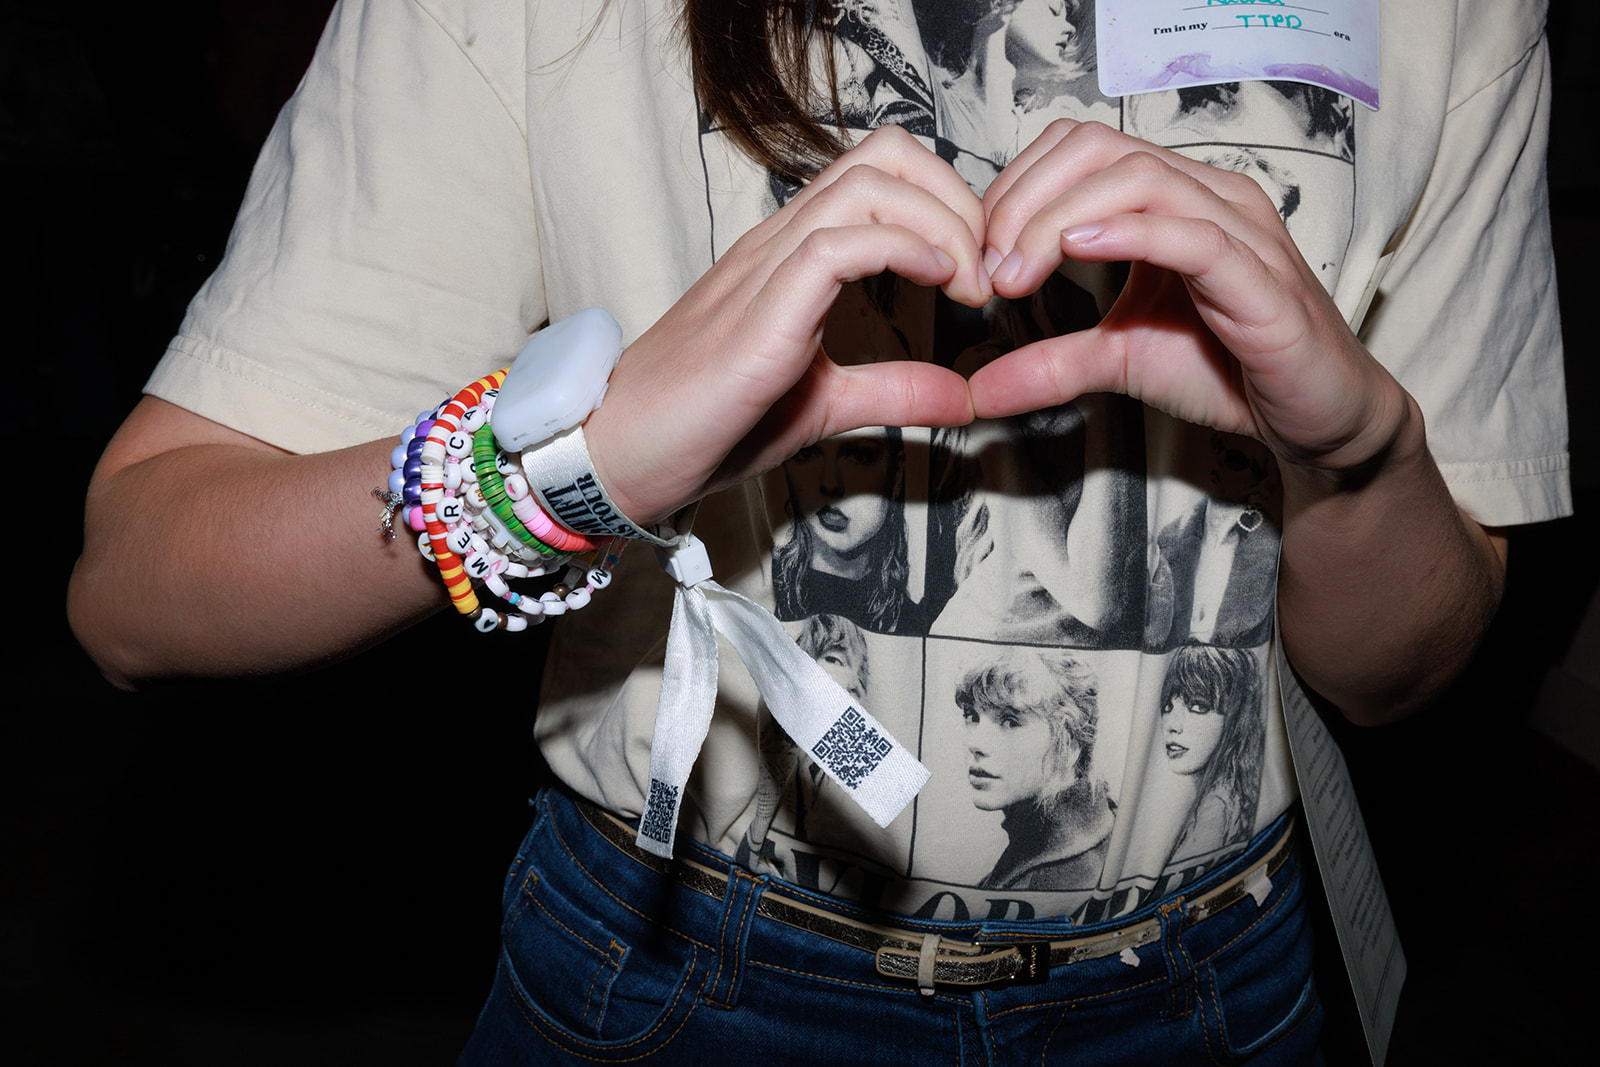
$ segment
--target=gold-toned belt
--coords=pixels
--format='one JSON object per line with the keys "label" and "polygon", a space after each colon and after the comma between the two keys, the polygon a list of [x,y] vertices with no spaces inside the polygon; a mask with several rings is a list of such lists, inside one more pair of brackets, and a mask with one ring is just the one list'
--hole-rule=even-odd
{"label": "gold-toned belt", "polygon": [[[1095,934],[1056,940],[1027,940],[1001,945],[955,941],[932,933],[854,920],[785,896],[781,888],[770,887],[761,894],[755,912],[764,918],[875,954],[877,972],[884,977],[909,980],[928,990],[939,985],[964,988],[1045,980],[1050,968],[1121,953],[1161,939],[1161,918],[1155,917]],[[729,876],[688,859],[664,860],[637,847],[633,828],[617,817],[580,799],[575,801],[582,815],[606,840],[633,859],[689,889],[716,900],[723,899]],[[1217,886],[1192,898],[1176,897],[1173,905],[1182,904],[1182,924],[1186,927],[1217,914],[1247,896],[1258,883],[1275,875],[1291,853],[1295,823],[1291,820],[1263,858]]]}

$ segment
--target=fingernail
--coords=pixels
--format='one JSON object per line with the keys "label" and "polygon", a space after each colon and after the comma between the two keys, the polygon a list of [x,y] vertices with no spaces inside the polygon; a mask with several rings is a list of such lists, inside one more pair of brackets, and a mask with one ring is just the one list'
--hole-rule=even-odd
{"label": "fingernail", "polygon": [[933,252],[942,269],[953,272],[957,265],[956,261],[949,255],[940,248],[934,247]]}
{"label": "fingernail", "polygon": [[1007,285],[1014,281],[1020,273],[1022,262],[1022,257],[1019,251],[1013,249],[1001,262],[992,274],[992,281],[998,285]]}
{"label": "fingernail", "polygon": [[983,265],[986,274],[992,277],[996,268],[1002,262],[1002,256],[998,251],[992,248],[987,248],[983,258]]}
{"label": "fingernail", "polygon": [[1064,240],[1069,243],[1084,243],[1103,233],[1104,227],[1101,223],[1096,222],[1079,225],[1064,231],[1062,235]]}

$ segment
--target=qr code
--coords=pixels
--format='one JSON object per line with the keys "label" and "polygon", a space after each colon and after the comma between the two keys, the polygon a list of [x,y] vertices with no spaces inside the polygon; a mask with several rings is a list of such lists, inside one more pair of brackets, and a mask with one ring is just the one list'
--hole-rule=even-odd
{"label": "qr code", "polygon": [[664,844],[671,844],[673,825],[673,816],[677,806],[679,787],[652,777],[647,803],[641,821],[640,832],[643,836]]}
{"label": "qr code", "polygon": [[877,768],[893,749],[892,740],[882,735],[869,724],[861,712],[854,707],[848,707],[844,713],[827,731],[814,747],[814,755],[839,781],[853,790]]}

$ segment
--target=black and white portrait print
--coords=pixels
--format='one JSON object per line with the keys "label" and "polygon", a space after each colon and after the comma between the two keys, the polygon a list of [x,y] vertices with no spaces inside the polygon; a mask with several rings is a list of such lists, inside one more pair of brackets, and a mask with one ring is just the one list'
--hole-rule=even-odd
{"label": "black and white portrait print", "polygon": [[[1292,779],[1272,773],[1286,744],[1267,709],[1282,489],[1272,457],[1260,442],[1182,423],[1121,396],[1090,395],[1022,415],[951,428],[867,428],[800,450],[764,483],[774,524],[771,570],[776,612],[803,648],[926,764],[933,776],[906,813],[884,830],[870,824],[834,781],[794,757],[766,761],[782,778],[770,818],[740,860],[817,890],[842,893],[907,914],[956,919],[1065,915],[1079,922],[1119,915],[1192,882],[1236,854],[1292,798]],[[836,6],[837,114],[852,137],[886,124],[902,127],[947,161],[978,193],[1056,118],[1093,120],[1258,182],[1325,285],[1337,280],[1353,227],[1357,113],[1351,101],[1325,89],[1290,83],[1240,82],[1107,100],[1097,90],[1093,0],[842,0]],[[1030,296],[972,310],[889,274],[846,284],[827,321],[823,348],[841,366],[900,359],[932,361],[965,375],[1025,345],[1094,326],[1116,301],[1127,267],[1067,263]],[[784,205],[799,186],[773,174],[762,189],[769,209]]]}
{"label": "black and white portrait print", "polygon": [[918,629],[920,606],[910,599],[909,550],[904,487],[905,448],[898,428],[884,427],[828,439],[800,450],[782,466],[791,515],[788,539],[774,549],[773,564],[778,618],[787,620],[822,614],[838,615],[869,629],[887,633]]}
{"label": "black and white portrait print", "polygon": [[1177,648],[1169,660],[1161,692],[1158,763],[1183,784],[1172,793],[1189,799],[1173,839],[1168,866],[1242,845],[1252,836],[1263,768],[1265,725],[1263,718],[1261,669],[1251,650],[1194,644]]}
{"label": "black and white portrait print", "polygon": [[1064,651],[1016,647],[1003,650],[991,661],[970,667],[962,676],[953,697],[962,717],[961,735],[968,758],[967,782],[975,809],[1001,813],[1006,846],[977,887],[984,889],[1083,890],[1097,886],[1116,817],[1107,784],[1091,773],[1099,715],[1097,679],[1083,659]]}
{"label": "black and white portrait print", "polygon": [[[796,638],[797,644],[858,702],[864,705],[868,698],[871,664],[865,633],[856,624],[841,616],[825,614],[807,617]],[[807,816],[816,811],[823,791],[831,782],[826,772],[818,763],[797,751],[791,743],[790,747],[798,756],[797,765],[792,775],[789,810],[792,831],[800,838],[810,840],[812,836],[807,827]]]}
{"label": "black and white portrait print", "polygon": [[[1290,82],[1235,82],[1129,97],[1127,105],[1127,132],[1218,167],[1249,175],[1269,193],[1307,262],[1328,285],[1336,275],[1349,240],[1354,201],[1355,102],[1324,87]],[[1305,196],[1314,187],[1318,202],[1306,211]]]}
{"label": "black and white portrait print", "polygon": [[847,124],[857,128],[893,124],[931,139],[937,151],[976,188],[981,188],[1055,117],[1115,120],[1118,105],[1099,94],[1095,72],[1094,0],[842,0],[838,28],[841,63],[839,99]]}
{"label": "black and white portrait print", "polygon": [[950,434],[951,450],[968,468],[968,491],[946,505],[953,516],[952,594],[931,627],[933,634],[1063,644],[1079,647],[1125,647],[1136,643],[1141,605],[1130,593],[1144,588],[1144,477],[1136,462],[1142,439],[1129,434],[1143,424],[1122,398],[1095,394],[1058,406]]}
{"label": "black and white portrait print", "polygon": [[[1265,642],[1270,635],[1275,599],[1276,561],[1280,547],[1277,470],[1266,447],[1254,439],[1208,431],[1209,468],[1197,479],[1190,506],[1162,526],[1156,535],[1145,612],[1145,644],[1152,649],[1165,649],[1192,639],[1251,648]],[[1192,448],[1190,458],[1202,453]]]}

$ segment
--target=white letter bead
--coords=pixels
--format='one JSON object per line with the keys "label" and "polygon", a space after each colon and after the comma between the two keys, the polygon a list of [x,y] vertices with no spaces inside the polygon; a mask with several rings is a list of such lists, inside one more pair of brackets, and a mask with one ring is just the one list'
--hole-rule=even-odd
{"label": "white letter bead", "polygon": [[586,579],[587,583],[597,589],[604,589],[610,584],[612,576],[610,571],[599,568],[593,568],[587,574]]}
{"label": "white letter bead", "polygon": [[418,534],[418,548],[420,553],[424,559],[430,562],[436,562],[436,558],[431,546],[429,535],[425,533]]}
{"label": "white letter bead", "polygon": [[504,486],[507,497],[514,502],[526,497],[530,491],[529,486],[524,476],[518,472],[504,478]]}
{"label": "white letter bead", "polygon": [[470,455],[472,451],[472,438],[470,434],[458,431],[449,435],[446,441],[446,450],[448,454],[459,458]]}
{"label": "white letter bead", "polygon": [[481,632],[487,633],[496,629],[499,622],[499,615],[492,610],[487,608],[482,608],[478,617],[474,622],[475,628]]}
{"label": "white letter bead", "polygon": [[572,610],[580,610],[589,604],[591,597],[590,591],[585,587],[581,587],[572,591],[565,599],[566,605]]}
{"label": "white letter bead", "polygon": [[544,593],[540,598],[540,602],[543,608],[543,614],[552,616],[564,614],[567,610],[567,605],[554,591]]}
{"label": "white letter bead", "polygon": [[475,433],[487,420],[487,415],[481,405],[468,410],[460,420],[461,429],[469,434]]}

